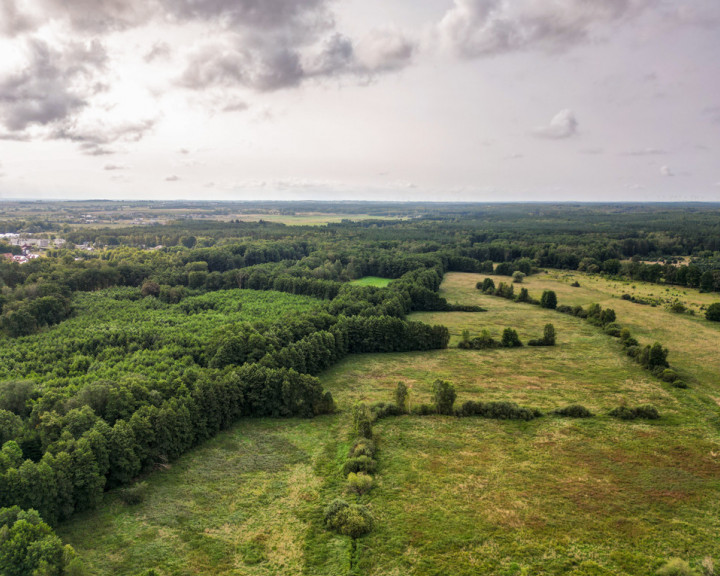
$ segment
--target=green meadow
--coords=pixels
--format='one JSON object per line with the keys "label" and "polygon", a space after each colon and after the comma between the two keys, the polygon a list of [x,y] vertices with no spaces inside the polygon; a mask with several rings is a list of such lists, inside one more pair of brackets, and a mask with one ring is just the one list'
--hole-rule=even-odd
{"label": "green meadow", "polygon": [[[577,273],[554,272],[527,277],[523,284],[536,299],[544,290],[555,289],[560,305],[597,303],[617,310],[617,320],[644,344],[659,341],[670,349],[669,360],[691,387],[683,390],[660,381],[626,357],[618,341],[578,318],[480,293],[474,286],[484,275],[447,273],[440,292],[450,303],[482,306],[486,313],[415,313],[409,319],[448,326],[452,337],[448,350],[351,356],[321,375],[321,382],[336,398],[338,413],[310,420],[247,420],[145,478],[149,485],[145,501],[130,507],[110,492],[99,510],[72,518],[57,533],[81,555],[91,575],[132,576],[153,567],[160,576],[211,575],[542,575],[651,575],[670,557],[681,557],[697,567],[708,557],[720,562],[720,326],[705,321],[700,311],[714,299],[693,290],[613,281]],[[352,438],[350,409],[357,402],[391,401],[398,381],[409,386],[412,406],[430,402],[432,382],[439,377],[455,383],[458,405],[467,400],[510,401],[546,412],[579,402],[596,414],[592,419],[576,420],[547,415],[529,423],[443,416],[399,416],[375,423],[379,465],[373,490],[363,498],[375,517],[375,531],[357,541],[327,532],[322,525],[322,507],[345,491],[340,470]],[[557,347],[462,351],[456,347],[465,330],[476,336],[485,328],[498,339],[505,327],[516,328],[522,341],[539,337],[549,321],[557,330]],[[621,421],[606,415],[613,407],[653,404],[662,416],[658,421]],[[677,298],[697,314],[672,314],[665,306]],[[625,293],[659,302],[655,306],[638,304],[619,298]]]}

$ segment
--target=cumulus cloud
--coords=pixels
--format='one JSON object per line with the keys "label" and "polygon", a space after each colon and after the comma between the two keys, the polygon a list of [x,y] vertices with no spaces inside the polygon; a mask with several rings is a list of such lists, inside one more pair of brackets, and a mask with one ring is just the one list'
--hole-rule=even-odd
{"label": "cumulus cloud", "polygon": [[75,142],[85,154],[96,156],[108,155],[116,153],[115,144],[139,142],[146,133],[152,130],[157,122],[155,118],[141,120],[106,121],[94,119],[87,120],[77,119],[67,123],[52,132],[49,137],[53,139],[60,139]]}
{"label": "cumulus cloud", "polygon": [[107,57],[101,42],[95,41],[88,44],[74,43],[60,49],[52,48],[43,40],[31,39],[25,43],[26,60],[22,68],[0,76],[0,118],[5,128],[12,132],[22,132],[32,125],[47,125],[63,121],[87,104],[88,100],[98,89],[94,74],[104,67]]}
{"label": "cumulus cloud", "polygon": [[567,139],[577,134],[578,122],[572,110],[568,109],[564,109],[557,113],[551,120],[549,125],[538,127],[533,130],[534,135],[541,138],[552,139]]}
{"label": "cumulus cloud", "polygon": [[0,34],[13,36],[35,28],[37,24],[36,18],[20,9],[17,4],[16,0],[0,0]]}
{"label": "cumulus cloud", "polygon": [[660,172],[661,176],[666,177],[671,177],[675,176],[674,172],[672,170],[669,166],[665,165],[664,165],[660,167]]}
{"label": "cumulus cloud", "polygon": [[454,5],[445,15],[439,24],[438,31],[442,42],[462,57],[473,58],[533,48],[549,50],[560,50],[589,38],[598,25],[614,23],[637,14],[653,3],[652,0],[605,0],[599,1],[577,0],[555,0],[551,1],[519,0],[511,2],[504,0],[454,0]]}

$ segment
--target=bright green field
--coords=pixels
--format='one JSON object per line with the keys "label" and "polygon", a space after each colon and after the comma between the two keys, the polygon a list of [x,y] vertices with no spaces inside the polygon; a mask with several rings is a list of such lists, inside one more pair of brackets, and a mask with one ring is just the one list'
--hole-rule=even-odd
{"label": "bright green field", "polygon": [[389,285],[392,281],[392,279],[371,276],[367,276],[353,281],[352,280],[351,284],[361,286],[385,287]]}
{"label": "bright green field", "polygon": [[[380,448],[376,486],[367,498],[376,520],[376,531],[359,541],[357,575],[650,575],[670,556],[683,557],[696,566],[708,555],[720,562],[720,325],[617,299],[627,287],[584,276],[532,276],[524,284],[538,298],[543,289],[556,289],[561,304],[598,302],[616,309],[619,321],[644,342],[659,340],[671,349],[670,360],[692,387],[681,391],[654,379],[625,356],[617,342],[579,319],[481,294],[474,288],[481,275],[448,274],[441,291],[452,302],[481,305],[487,313],[417,313],[412,319],[448,325],[455,344],[464,328],[475,334],[487,327],[497,338],[506,325],[517,329],[522,340],[540,336],[544,323],[553,322],[558,332],[558,347],[465,352],[456,348],[428,353],[352,356],[323,375],[321,380],[337,399],[340,414],[309,421],[246,421],[149,478],[149,499],[136,507],[124,507],[111,495],[101,510],[60,527],[59,534],[85,558],[90,574],[125,576],[155,566],[161,575],[349,574],[349,540],[326,533],[321,526],[321,507],[343,492],[340,467],[349,441],[349,409],[355,401],[388,401],[398,380],[410,385],[413,404],[429,401],[432,381],[440,376],[456,383],[459,403],[469,399],[510,400],[545,411],[579,401],[599,415],[586,421],[546,417],[527,423],[441,417],[403,417],[384,420],[374,425]],[[654,403],[663,417],[657,422],[621,422],[603,414],[621,404]],[[705,305],[706,296],[687,290],[688,304]],[[636,285],[637,292],[665,291],[663,287]],[[571,288],[574,277],[582,288]]]}

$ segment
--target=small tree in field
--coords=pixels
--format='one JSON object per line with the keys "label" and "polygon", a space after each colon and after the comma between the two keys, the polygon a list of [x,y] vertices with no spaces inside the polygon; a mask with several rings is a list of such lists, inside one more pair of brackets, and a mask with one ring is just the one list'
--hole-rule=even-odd
{"label": "small tree in field", "polygon": [[546,346],[554,346],[556,342],[556,333],[553,324],[549,323],[544,326],[544,332],[543,341]]}
{"label": "small tree in field", "polygon": [[502,347],[510,348],[515,347],[521,347],[522,344],[517,333],[514,329],[510,328],[506,328],[503,333],[502,339],[501,343]]}
{"label": "small tree in field", "polygon": [[555,291],[547,290],[542,293],[541,299],[541,307],[549,309],[557,309],[557,297]]}
{"label": "small tree in field", "polygon": [[448,415],[453,414],[453,407],[456,397],[456,392],[452,383],[437,378],[433,384],[433,399],[436,409],[439,414],[444,414]]}
{"label": "small tree in field", "polygon": [[398,382],[395,393],[395,402],[397,406],[401,411],[406,412],[407,408],[407,404],[408,392],[407,386],[402,382]]}
{"label": "small tree in field", "polygon": [[720,322],[720,302],[714,303],[709,306],[707,310],[705,315],[707,320],[711,321]]}

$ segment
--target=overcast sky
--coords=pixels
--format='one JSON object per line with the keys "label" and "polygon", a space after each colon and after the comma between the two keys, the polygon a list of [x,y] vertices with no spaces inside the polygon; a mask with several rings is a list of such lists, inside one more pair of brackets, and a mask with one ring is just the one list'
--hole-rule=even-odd
{"label": "overcast sky", "polygon": [[220,0],[0,0],[0,198],[224,199],[322,199],[507,201],[512,200],[577,200],[720,201],[720,0]]}

